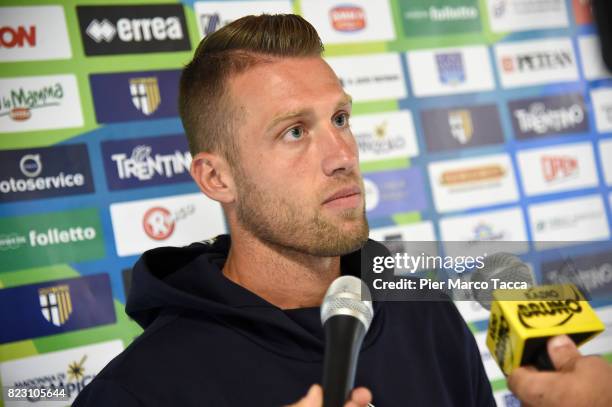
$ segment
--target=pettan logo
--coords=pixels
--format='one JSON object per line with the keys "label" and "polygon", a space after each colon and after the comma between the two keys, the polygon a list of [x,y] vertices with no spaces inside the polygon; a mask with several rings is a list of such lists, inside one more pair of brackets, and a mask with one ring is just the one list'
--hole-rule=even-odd
{"label": "pettan logo", "polygon": [[548,299],[545,301],[534,301],[517,305],[517,309],[518,319],[524,327],[532,329],[543,328],[549,328],[563,325],[570,321],[573,316],[582,312],[582,307],[580,304],[581,297],[574,287],[570,288],[574,298],[572,299],[562,299],[568,293],[561,293],[557,290],[553,289],[545,292],[538,287],[529,289],[525,294],[525,298],[539,298]]}
{"label": "pettan logo", "polygon": [[26,44],[30,47],[36,47],[36,26],[33,25],[27,26],[20,25],[15,28],[14,27],[4,26],[0,27],[0,47],[7,48],[15,48],[13,47],[23,48]]}
{"label": "pettan logo", "polygon": [[440,181],[440,185],[451,186],[455,186],[465,184],[498,180],[506,176],[506,170],[502,166],[495,164],[485,165],[477,167],[446,171],[441,174]]}
{"label": "pettan logo", "polygon": [[187,205],[187,206],[180,208],[174,213],[163,207],[155,207],[151,208],[145,212],[142,223],[145,233],[152,239],[160,241],[169,238],[173,233],[177,222],[186,218],[195,213],[195,205]]}
{"label": "pettan logo", "polygon": [[132,102],[134,106],[144,114],[148,116],[155,112],[160,105],[161,99],[158,83],[156,77],[147,77],[145,78],[134,78],[129,80],[130,88],[130,93],[132,97]]}
{"label": "pettan logo", "polygon": [[41,312],[44,318],[49,322],[58,327],[64,325],[69,318],[73,310],[70,295],[70,289],[68,285],[59,285],[57,286],[47,287],[38,289]]}
{"label": "pettan logo", "polygon": [[546,182],[548,183],[569,178],[577,175],[579,167],[578,160],[572,157],[564,156],[541,156],[541,164],[543,176]]}
{"label": "pettan logo", "polygon": [[459,52],[448,53],[436,54],[435,58],[438,69],[439,79],[443,84],[452,85],[457,85],[466,81],[465,69],[462,54]]}
{"label": "pettan logo", "polygon": [[544,70],[549,70],[564,69],[575,64],[572,54],[565,50],[561,50],[543,51],[531,53],[520,54],[513,56],[503,56],[501,59],[503,70],[508,73],[517,72],[536,72]]}
{"label": "pettan logo", "polygon": [[365,11],[361,7],[350,5],[343,5],[341,6],[337,6],[330,10],[329,14],[332,26],[336,30],[346,32],[352,32],[361,30],[366,27]]}

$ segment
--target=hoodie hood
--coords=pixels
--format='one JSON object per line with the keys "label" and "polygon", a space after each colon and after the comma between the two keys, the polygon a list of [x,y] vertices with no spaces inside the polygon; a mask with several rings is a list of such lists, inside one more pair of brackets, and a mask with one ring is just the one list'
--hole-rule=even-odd
{"label": "hoodie hood", "polygon": [[[143,328],[152,325],[161,314],[188,315],[209,320],[238,332],[263,347],[292,358],[310,361],[322,361],[324,346],[324,331],[320,321],[320,307],[283,310],[228,279],[221,272],[228,254],[231,242],[229,235],[221,235],[214,239],[181,248],[173,247],[158,248],[145,252],[135,265],[126,307],[126,313]],[[381,304],[374,301],[374,318],[363,344],[364,349],[372,345],[378,335],[384,319]],[[341,274],[360,275],[361,250],[341,257]],[[370,240],[367,245],[378,244]]]}

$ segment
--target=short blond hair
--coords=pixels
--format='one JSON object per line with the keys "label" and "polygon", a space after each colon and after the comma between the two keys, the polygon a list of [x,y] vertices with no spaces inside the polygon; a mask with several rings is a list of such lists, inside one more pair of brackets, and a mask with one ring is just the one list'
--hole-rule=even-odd
{"label": "short blond hair", "polygon": [[323,45],[314,27],[300,16],[291,14],[248,16],[238,19],[204,38],[196,49],[193,59],[185,67],[180,78],[179,107],[180,115],[189,143],[192,155],[202,152],[218,152],[231,161],[236,158],[237,145],[233,136],[237,116],[227,91],[227,83],[229,78],[273,57],[295,57],[322,56]]}

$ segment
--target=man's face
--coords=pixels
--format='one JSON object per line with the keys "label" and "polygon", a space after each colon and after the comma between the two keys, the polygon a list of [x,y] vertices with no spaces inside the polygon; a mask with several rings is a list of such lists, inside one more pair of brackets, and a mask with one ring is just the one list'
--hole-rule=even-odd
{"label": "man's face", "polygon": [[233,164],[237,190],[236,215],[242,226],[262,241],[314,256],[338,256],[358,249],[368,236],[368,226],[365,216],[364,189],[358,165],[358,150],[348,123],[351,107],[350,98],[344,92],[331,68],[319,57],[279,58],[258,65],[230,79],[229,86],[232,102],[238,115],[237,140],[239,155],[238,162]]}

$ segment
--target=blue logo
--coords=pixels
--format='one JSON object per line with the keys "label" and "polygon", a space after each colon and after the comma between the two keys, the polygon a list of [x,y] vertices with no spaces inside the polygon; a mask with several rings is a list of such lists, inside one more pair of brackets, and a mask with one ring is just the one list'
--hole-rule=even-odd
{"label": "blue logo", "polygon": [[191,157],[185,135],[175,136],[153,137],[115,141],[106,141],[101,144],[106,177],[109,189],[114,190],[127,189],[191,181],[189,170],[191,162]]}
{"label": "blue logo", "polygon": [[454,85],[462,83],[466,80],[465,69],[461,52],[453,52],[451,53],[441,53],[435,55],[436,62],[438,69],[439,79],[443,84]]}
{"label": "blue logo", "polygon": [[363,175],[366,194],[366,213],[369,218],[373,218],[389,216],[399,213],[418,211],[423,210],[427,208],[427,202],[425,196],[423,175],[421,171],[417,166],[407,169],[370,173]]}
{"label": "blue logo", "polygon": [[88,276],[7,288],[0,290],[0,307],[3,311],[0,315],[0,344],[78,330],[117,322],[116,321],[109,276],[105,273]]}
{"label": "blue logo", "polygon": [[98,74],[90,75],[90,81],[93,97],[96,116],[98,123],[109,123],[170,117],[178,116],[178,109],[177,105],[180,70],[130,72],[106,74]]}
{"label": "blue logo", "polygon": [[92,193],[94,192],[94,187],[86,144],[75,144],[40,148],[0,151],[0,203],[5,202]]}

